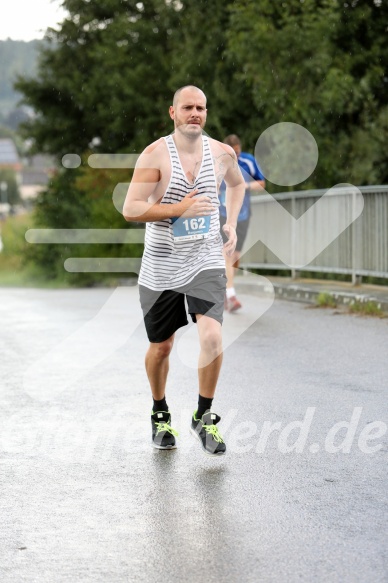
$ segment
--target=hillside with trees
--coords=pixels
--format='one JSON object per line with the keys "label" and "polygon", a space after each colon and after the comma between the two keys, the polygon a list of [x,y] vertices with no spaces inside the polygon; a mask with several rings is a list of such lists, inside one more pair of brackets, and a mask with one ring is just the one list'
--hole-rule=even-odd
{"label": "hillside with trees", "polygon": [[[15,90],[14,84],[18,75],[28,76],[34,78],[37,73],[39,51],[43,43],[39,40],[35,40],[27,42],[8,39],[0,41],[0,124],[3,124],[9,120],[10,127],[14,127],[12,112],[17,109],[18,103],[22,97],[21,93]],[[14,114],[16,120],[17,114]]]}

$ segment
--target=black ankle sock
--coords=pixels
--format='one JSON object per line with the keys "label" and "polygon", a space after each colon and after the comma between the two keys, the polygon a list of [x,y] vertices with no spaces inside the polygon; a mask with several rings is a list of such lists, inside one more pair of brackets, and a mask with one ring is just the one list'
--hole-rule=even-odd
{"label": "black ankle sock", "polygon": [[165,397],[162,398],[164,399],[158,400],[153,399],[153,410],[154,412],[159,411],[164,411],[168,412],[169,410],[166,401]]}
{"label": "black ankle sock", "polygon": [[211,409],[213,398],[207,398],[200,395],[199,394],[198,403],[198,407],[196,415],[197,420],[198,418],[199,420],[202,416],[207,410]]}

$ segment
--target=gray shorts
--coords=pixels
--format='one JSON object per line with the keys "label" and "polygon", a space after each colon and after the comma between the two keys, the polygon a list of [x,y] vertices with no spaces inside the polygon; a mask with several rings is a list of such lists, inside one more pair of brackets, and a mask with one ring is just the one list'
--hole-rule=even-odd
{"label": "gray shorts", "polygon": [[[196,275],[192,281],[184,286],[177,288],[161,291],[155,291],[139,284],[140,303],[142,308],[147,335],[150,342],[157,343],[168,339],[181,327],[188,324],[187,312],[196,323],[196,314],[206,315],[213,318],[222,324],[226,285],[226,275],[224,269],[211,269],[203,271]],[[187,303],[186,311],[185,298]]]}

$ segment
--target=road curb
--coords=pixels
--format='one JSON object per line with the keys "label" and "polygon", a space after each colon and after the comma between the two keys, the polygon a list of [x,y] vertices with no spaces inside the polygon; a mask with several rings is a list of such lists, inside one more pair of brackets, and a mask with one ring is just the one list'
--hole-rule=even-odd
{"label": "road curb", "polygon": [[[337,289],[333,289],[330,285],[320,285],[319,288],[310,286],[303,284],[284,284],[271,281],[274,289],[276,298],[304,303],[317,305],[318,297],[321,293],[326,293],[333,297],[337,304],[346,306],[350,306],[356,302],[361,303],[374,302],[377,308],[388,313],[388,296],[383,298],[366,291],[361,292],[341,291]],[[237,290],[242,293],[247,293],[255,295],[264,295],[268,294],[269,288],[268,284],[257,281],[244,281],[242,278],[235,282]]]}

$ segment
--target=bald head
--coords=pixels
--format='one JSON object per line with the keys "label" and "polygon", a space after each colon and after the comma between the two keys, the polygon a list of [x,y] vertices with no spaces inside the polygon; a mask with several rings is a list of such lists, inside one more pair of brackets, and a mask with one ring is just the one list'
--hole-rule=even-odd
{"label": "bald head", "polygon": [[202,131],[206,124],[207,111],[206,106],[206,97],[202,90],[195,86],[191,85],[187,85],[179,89],[175,92],[173,104],[169,109],[170,116],[174,123],[175,130],[182,136],[191,140],[196,140],[201,135]]}
{"label": "bald head", "polygon": [[178,89],[175,93],[173,99],[173,107],[176,107],[182,95],[181,95],[183,92],[183,96],[186,93],[193,91],[200,93],[202,95],[206,103],[206,96],[202,90],[195,86],[191,85],[187,85]]}

